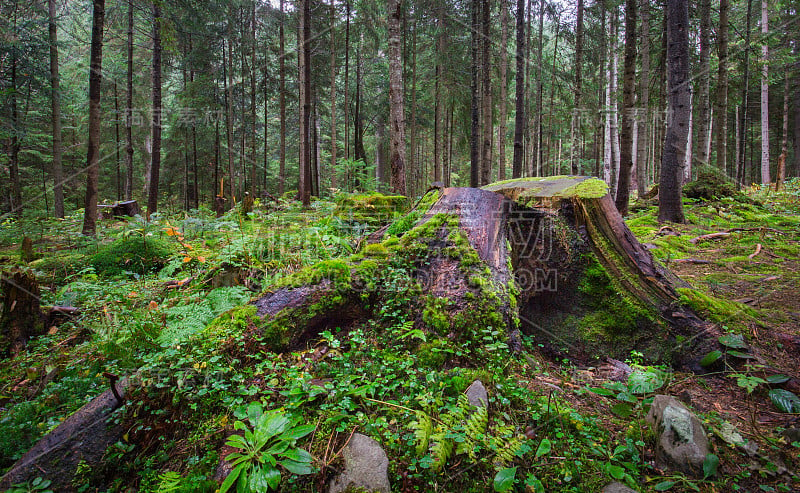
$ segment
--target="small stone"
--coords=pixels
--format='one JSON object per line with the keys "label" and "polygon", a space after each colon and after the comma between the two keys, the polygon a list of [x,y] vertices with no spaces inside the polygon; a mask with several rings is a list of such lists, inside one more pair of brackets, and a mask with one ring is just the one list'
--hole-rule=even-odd
{"label": "small stone", "polygon": [[605,486],[601,491],[601,493],[638,493],[634,490],[621,483],[617,482],[613,482]]}
{"label": "small stone", "polygon": [[343,452],[345,463],[345,470],[331,482],[329,488],[329,493],[342,493],[346,491],[357,491],[390,493],[390,486],[388,476],[388,459],[383,449],[374,439],[361,434],[353,434]]}
{"label": "small stone", "polygon": [[646,419],[655,429],[659,435],[656,451],[656,461],[662,467],[671,467],[680,471],[698,476],[702,475],[703,463],[708,452],[708,441],[701,422],[679,401],[672,396],[662,395],[656,395]]}
{"label": "small stone", "polygon": [[467,389],[465,393],[471,406],[486,407],[488,403],[488,393],[483,383],[479,380],[475,380]]}

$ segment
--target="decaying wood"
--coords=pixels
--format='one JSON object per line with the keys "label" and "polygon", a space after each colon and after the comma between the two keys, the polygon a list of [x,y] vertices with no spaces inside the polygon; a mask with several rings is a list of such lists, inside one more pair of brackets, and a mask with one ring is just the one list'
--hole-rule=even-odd
{"label": "decaying wood", "polygon": [[749,257],[747,258],[752,259],[761,253],[762,249],[762,246],[759,242],[756,246],[755,251],[751,254],[747,256]]}
{"label": "decaying wood", "polygon": [[711,264],[711,261],[707,260],[692,258],[684,258],[682,259],[673,259],[669,262],[679,263],[696,264]]}
{"label": "decaying wood", "polygon": [[781,234],[786,234],[786,232],[778,229],[763,227],[759,227],[755,228],[731,228],[724,231],[702,235],[690,239],[690,243],[696,244],[701,241],[728,237],[731,233],[740,232],[751,232],[755,231],[764,232],[769,232]]}

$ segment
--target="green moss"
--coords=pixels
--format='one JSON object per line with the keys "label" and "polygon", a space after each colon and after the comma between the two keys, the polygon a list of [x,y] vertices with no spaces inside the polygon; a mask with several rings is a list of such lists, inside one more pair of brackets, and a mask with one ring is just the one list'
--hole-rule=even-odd
{"label": "green moss", "polygon": [[347,220],[375,225],[386,224],[397,217],[406,208],[408,199],[404,196],[386,195],[376,192],[363,194],[341,194],[335,200],[337,206],[333,214]]}
{"label": "green moss", "polygon": [[432,296],[426,296],[425,303],[422,314],[422,319],[425,324],[440,335],[446,335],[450,329],[452,305],[451,300],[444,298],[439,298]]}
{"label": "green moss", "polygon": [[366,245],[363,250],[363,254],[368,257],[384,257],[388,256],[389,252],[385,245],[379,243],[375,243]]}
{"label": "green moss", "polygon": [[424,342],[419,345],[414,354],[416,364],[423,368],[427,368],[435,370],[440,369],[447,359],[448,355],[451,351],[447,350],[450,344],[448,340],[443,338],[436,338],[428,342]]}
{"label": "green moss", "polygon": [[90,261],[96,272],[110,276],[120,275],[129,272],[144,274],[156,272],[164,266],[173,252],[173,245],[161,238],[133,236],[118,240],[103,248],[93,256]]}
{"label": "green moss", "polygon": [[752,321],[758,319],[759,315],[756,310],[744,304],[719,298],[704,293],[698,290],[690,288],[677,288],[681,295],[680,302],[688,306],[699,315],[704,318],[711,321],[732,326],[738,325],[745,321]]}
{"label": "green moss", "polygon": [[560,192],[557,196],[564,197],[574,197],[590,199],[591,198],[601,198],[608,193],[608,186],[604,181],[596,178],[592,178],[581,182]]}
{"label": "green moss", "polygon": [[401,236],[411,229],[419,220],[423,215],[427,213],[430,209],[438,200],[441,194],[440,189],[434,189],[425,194],[416,205],[413,210],[390,225],[387,229],[386,234],[392,236]]}
{"label": "green moss", "polygon": [[245,331],[252,321],[252,318],[256,316],[257,307],[253,305],[245,305],[230,310],[218,316],[202,331],[199,339],[204,346],[215,347],[218,342],[240,334]]}
{"label": "green moss", "polygon": [[348,285],[351,280],[351,264],[346,260],[336,259],[322,261],[318,263],[300,270],[274,284],[271,288],[292,287],[297,287],[318,284],[325,280],[330,280],[335,286]]}

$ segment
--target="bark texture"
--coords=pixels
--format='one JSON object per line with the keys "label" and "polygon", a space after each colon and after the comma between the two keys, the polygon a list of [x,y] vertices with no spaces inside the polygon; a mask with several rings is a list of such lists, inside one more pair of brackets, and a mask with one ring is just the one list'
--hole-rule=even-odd
{"label": "bark texture", "polygon": [[405,173],[405,121],[403,104],[403,66],[401,44],[401,32],[402,0],[389,0],[389,21],[388,25],[389,35],[389,61],[390,83],[389,89],[390,105],[390,124],[389,128],[390,138],[390,160],[391,179],[390,184],[392,192],[404,196],[406,192]]}
{"label": "bark texture", "polygon": [[93,0],[93,18],[90,57],[89,92],[89,119],[87,157],[87,179],[85,201],[85,210],[82,233],[87,236],[94,236],[96,232],[99,169],[100,125],[100,106],[102,75],[102,57],[103,29],[105,17],[105,0]]}

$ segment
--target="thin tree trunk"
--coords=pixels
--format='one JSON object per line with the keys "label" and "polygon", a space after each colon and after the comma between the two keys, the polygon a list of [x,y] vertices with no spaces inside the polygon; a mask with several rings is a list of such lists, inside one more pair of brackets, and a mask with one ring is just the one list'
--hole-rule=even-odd
{"label": "thin tree trunk", "polygon": [[116,184],[117,199],[118,201],[122,200],[122,183],[120,153],[119,142],[120,144],[119,106],[118,87],[115,79],[114,84],[114,107],[116,116],[114,125],[115,129],[115,148],[116,158],[115,162],[116,180],[115,186]]}
{"label": "thin tree trunk", "polygon": [[54,187],[54,215],[58,218],[64,218],[63,176],[62,155],[62,144],[61,111],[60,97],[57,34],[55,0],[48,0],[50,58],[51,96],[52,123],[53,141],[52,145],[53,151],[53,162],[52,160]]}
{"label": "thin tree trunk", "polygon": [[574,82],[575,86],[574,91],[574,108],[571,122],[570,157],[570,163],[571,173],[576,176],[579,172],[580,164],[579,141],[581,133],[582,82],[583,44],[583,0],[577,0],[577,7],[576,33],[575,48],[575,64],[574,68],[575,76]]}
{"label": "thin tree trunk", "polygon": [[637,156],[635,165],[637,192],[639,199],[646,194],[648,161],[648,123],[649,103],[650,59],[650,19],[649,0],[641,0],[640,11],[640,16],[642,20],[641,29],[641,70],[639,80],[641,90],[639,105],[641,109],[636,118],[637,130]]}
{"label": "thin tree trunk", "polygon": [[[234,167],[232,149],[233,149],[232,124],[232,87],[232,75],[230,74],[229,61],[232,55],[230,52],[230,45],[226,55],[226,43],[223,39],[222,47],[223,75],[223,79],[225,98],[226,140],[228,169],[229,191],[231,206],[233,204],[235,193]],[[220,194],[224,194],[224,190],[220,188]],[[230,28],[228,28],[229,36],[230,39]]]}
{"label": "thin tree trunk", "polygon": [[100,106],[102,75],[102,55],[103,33],[105,14],[105,0],[93,0],[93,17],[91,41],[89,84],[89,121],[87,155],[87,180],[85,200],[85,210],[82,234],[86,236],[95,236],[96,230],[98,192],[99,170],[100,124]]}
{"label": "thin tree trunk", "polygon": [[[363,67],[362,49],[363,41],[363,34],[362,32],[357,46],[356,61],[356,88],[354,114],[354,157],[356,161],[360,160],[363,164],[367,162],[363,141],[364,133],[364,126],[363,115],[361,109],[361,94]],[[354,182],[355,189],[360,187],[360,181],[357,177]],[[356,178],[359,174],[360,170],[355,172]]]}
{"label": "thin tree trunk", "polygon": [[256,20],[255,12],[256,7],[255,1],[250,12],[250,32],[252,36],[250,40],[251,46],[250,88],[250,95],[251,131],[250,135],[251,153],[250,161],[251,165],[250,174],[250,192],[252,197],[255,198],[257,187],[257,155],[256,122],[257,115],[256,102]]}
{"label": "thin tree trunk", "polygon": [[684,160],[688,136],[688,122],[691,111],[690,100],[691,90],[688,84],[689,77],[688,30],[688,0],[667,0],[667,58],[669,62],[668,71],[668,111],[667,132],[665,137],[659,188],[659,221],[668,221],[679,223],[685,222],[681,199],[681,190]]}
{"label": "thin tree trunk", "polygon": [[536,69],[536,103],[533,142],[534,146],[533,153],[534,172],[535,176],[542,176],[542,125],[543,103],[543,45],[545,5],[545,0],[541,0],[540,2]]}
{"label": "thin tree trunk", "polygon": [[769,90],[768,67],[769,52],[768,41],[768,0],[762,0],[761,5],[761,31],[763,40],[762,43],[762,55],[761,102],[761,179],[762,183],[767,184],[771,183],[770,172],[769,126]]}
{"label": "thin tree trunk", "polygon": [[126,168],[125,195],[126,200],[132,200],[133,195],[133,156],[134,152],[133,145],[132,129],[133,123],[133,21],[133,0],[128,0],[127,52],[126,95],[126,116],[125,125],[126,141],[125,164]]}
{"label": "thin tree trunk", "polygon": [[470,37],[471,45],[471,105],[470,109],[471,113],[470,150],[470,187],[476,187],[480,186],[480,148],[479,144],[480,134],[480,103],[479,80],[479,51],[480,43],[479,39],[480,33],[480,10],[481,0],[471,0],[471,33]]}
{"label": "thin tree trunk", "polygon": [[611,76],[610,80],[611,88],[611,133],[612,155],[611,170],[612,174],[610,188],[613,197],[616,197],[618,186],[620,163],[620,155],[621,153],[619,135],[618,78],[618,55],[617,46],[618,42],[619,20],[618,12],[614,12],[611,21],[612,36],[610,45],[611,71]]}
{"label": "thin tree trunk", "polygon": [[391,173],[390,184],[392,192],[401,195],[406,195],[405,170],[405,121],[403,104],[403,63],[401,49],[401,34],[402,0],[388,0],[388,35],[389,57],[389,78],[390,119],[389,126],[390,142],[389,161]]}
{"label": "thin tree trunk", "polygon": [[710,131],[711,106],[710,101],[710,57],[711,51],[710,0],[700,0],[698,5],[700,20],[700,48],[697,84],[697,95],[695,99],[698,109],[696,121],[697,132],[693,158],[698,165],[703,166],[709,164],[708,146],[707,142]]}
{"label": "thin tree trunk", "polygon": [[[793,119],[794,136],[793,140],[794,146],[794,170],[795,176],[800,176],[800,91],[795,90],[794,92],[793,105],[794,114]],[[800,87],[800,74],[795,75],[794,87]]]}
{"label": "thin tree trunk", "polygon": [[285,191],[285,187],[286,175],[285,171],[286,155],[286,121],[285,80],[286,76],[285,71],[285,40],[284,25],[285,21],[284,8],[284,0],[280,0],[279,4],[280,12],[279,35],[279,121],[280,126],[279,147],[279,165],[278,188],[278,194],[283,195]]}
{"label": "thin tree trunk", "polygon": [[500,0],[501,32],[500,59],[500,99],[499,103],[500,111],[497,137],[498,157],[498,171],[497,180],[501,181],[506,179],[506,144],[508,96],[507,91],[508,79],[508,7],[507,0]]}
{"label": "thin tree trunk", "polygon": [[330,133],[331,151],[331,168],[330,170],[331,188],[336,188],[337,149],[336,98],[336,50],[335,21],[336,17],[335,12],[335,1],[331,0],[330,5],[330,80],[330,122],[331,128]]}
{"label": "thin tree trunk", "polygon": [[778,159],[778,165],[776,177],[776,191],[777,191],[786,178],[786,168],[785,164],[788,157],[788,141],[789,119],[789,93],[790,89],[788,76],[784,76],[784,92],[782,114],[782,123],[781,152]]}
{"label": "thin tree trunk", "polygon": [[299,75],[298,74],[300,116],[299,129],[300,134],[299,143],[299,195],[304,207],[308,207],[310,203],[311,189],[312,185],[311,164],[312,143],[310,142],[311,132],[311,94],[310,71],[311,56],[310,43],[311,39],[310,32],[310,0],[301,0],[299,9],[300,21],[298,37]]}
{"label": "thin tree trunk", "polygon": [[153,47],[152,70],[152,142],[151,165],[150,182],[147,207],[147,213],[148,217],[157,211],[159,191],[159,182],[161,155],[161,119],[162,115],[161,78],[161,36],[160,32],[161,12],[158,2],[154,2],[152,10],[153,16]]}
{"label": "thin tree trunk", "polygon": [[[407,157],[407,162],[405,166],[411,171],[411,176],[419,170],[418,162],[414,151],[417,147],[418,132],[417,117],[417,99],[418,95],[417,90],[417,22],[416,17],[412,21],[411,78],[412,76],[411,89],[411,98],[410,131],[410,146],[412,151]],[[426,189],[428,184],[421,182],[419,188]],[[413,195],[414,187],[412,186],[409,191],[409,195]],[[412,185],[420,182],[412,179]],[[427,176],[423,172],[420,177]]]}
{"label": "thin tree trunk", "polygon": [[344,147],[345,159],[350,160],[350,137],[349,133],[350,123],[349,81],[349,50],[350,28],[350,19],[351,9],[350,0],[345,0],[346,17],[345,24],[345,67],[344,90],[344,127],[345,132],[344,141]]}
{"label": "thin tree trunk", "polygon": [[719,27],[717,31],[718,59],[719,59],[718,72],[718,80],[716,92],[716,97],[717,106],[716,113],[717,119],[716,128],[716,159],[717,167],[724,172],[727,171],[728,109],[728,22],[729,0],[720,0],[719,11]]}
{"label": "thin tree trunk", "polygon": [[622,129],[620,137],[621,143],[620,170],[615,204],[621,215],[627,215],[630,192],[631,173],[634,166],[634,160],[635,90],[636,58],[637,54],[636,44],[637,0],[625,0],[625,44],[624,57]]}
{"label": "thin tree trunk", "polygon": [[482,130],[482,152],[480,170],[480,185],[487,185],[491,180],[491,159],[493,127],[492,108],[492,94],[490,53],[491,43],[490,34],[491,0],[481,0],[482,6],[481,36],[482,52],[481,68],[482,90],[481,102]]}
{"label": "thin tree trunk", "polygon": [[[444,1],[440,0],[437,9],[437,53],[435,59],[434,117],[434,181],[437,182],[441,181],[443,176],[443,163],[442,134],[441,121],[443,117],[442,87],[443,83],[443,66],[442,61],[444,56],[445,40],[444,36],[445,16]],[[447,127],[445,124],[445,132]]]}
{"label": "thin tree trunk", "polygon": [[745,39],[744,60],[741,110],[739,113],[739,127],[737,135],[738,144],[737,149],[737,165],[736,180],[740,187],[744,185],[746,168],[745,163],[745,129],[747,120],[748,106],[749,69],[750,39],[752,11],[752,0],[748,0],[747,7]]}
{"label": "thin tree trunk", "polygon": [[516,67],[515,82],[516,86],[515,91],[515,125],[513,149],[512,178],[520,178],[522,175],[524,144],[525,102],[525,36],[525,0],[517,0],[516,37]]}

